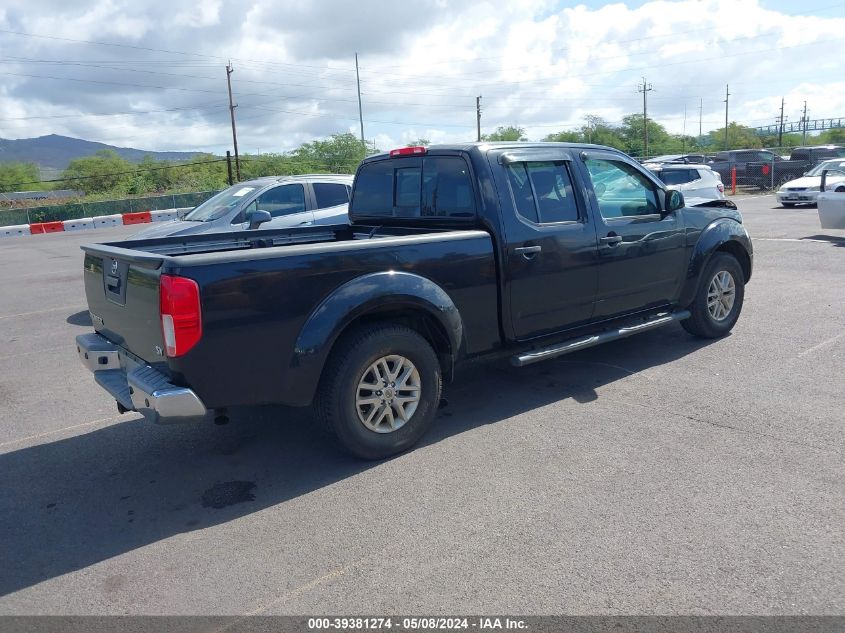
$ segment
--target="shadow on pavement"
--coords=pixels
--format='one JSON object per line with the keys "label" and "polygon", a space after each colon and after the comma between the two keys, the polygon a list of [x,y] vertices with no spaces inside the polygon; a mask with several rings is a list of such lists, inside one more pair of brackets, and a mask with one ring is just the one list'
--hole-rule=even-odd
{"label": "shadow on pavement", "polygon": [[[226,426],[156,426],[143,423],[138,415],[127,413],[126,420],[88,433],[16,450],[0,456],[0,595],[4,595],[181,533],[220,524],[290,500],[365,471],[375,464],[351,459],[327,444],[312,425],[307,411],[268,406],[231,411],[232,422]],[[584,403],[599,399],[598,388],[643,370],[671,362],[708,344],[672,326],[519,370],[503,363],[471,369],[445,391],[450,404],[439,411],[438,423],[423,443],[434,444],[459,434],[568,398]]]}
{"label": "shadow on pavement", "polygon": [[92,326],[92,322],[89,310],[84,310],[70,315],[66,319],[66,323],[77,326]]}
{"label": "shadow on pavement", "polygon": [[826,235],[821,234],[817,235],[808,236],[801,238],[807,240],[824,241],[828,242],[834,246],[845,247],[845,237]]}

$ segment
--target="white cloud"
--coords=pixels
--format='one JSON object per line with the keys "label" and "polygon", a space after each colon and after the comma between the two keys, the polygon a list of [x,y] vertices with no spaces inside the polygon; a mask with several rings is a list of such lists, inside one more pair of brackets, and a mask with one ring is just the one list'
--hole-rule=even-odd
{"label": "white cloud", "polygon": [[[224,151],[231,144],[224,66],[232,58],[240,145],[245,151],[279,151],[339,131],[359,131],[353,55],[359,52],[366,135],[384,149],[423,137],[439,143],[475,139],[475,96],[483,95],[483,130],[514,123],[526,128],[530,138],[581,125],[586,114],[597,114],[613,122],[642,108],[642,97],[635,88],[644,75],[655,90],[649,93],[649,114],[674,132],[685,130],[697,134],[700,99],[704,131],[723,126],[725,83],[731,85],[730,118],[749,125],[773,124],[783,95],[789,120],[797,120],[806,99],[812,117],[845,116],[845,86],[839,76],[845,52],[845,18],[830,8],[793,17],[761,6],[761,0],[654,0],[635,7],[616,2],[593,10],[583,5],[564,9],[546,1],[500,3],[468,0],[420,0],[416,2],[275,2],[270,0],[195,2],[153,0],[143,3],[116,0],[77,2],[9,0],[0,15],[0,29],[52,36],[124,44],[128,47],[102,46],[0,33],[5,79],[0,89],[0,137],[15,138],[56,133],[151,149]],[[110,116],[90,115],[130,111],[145,114]]]}

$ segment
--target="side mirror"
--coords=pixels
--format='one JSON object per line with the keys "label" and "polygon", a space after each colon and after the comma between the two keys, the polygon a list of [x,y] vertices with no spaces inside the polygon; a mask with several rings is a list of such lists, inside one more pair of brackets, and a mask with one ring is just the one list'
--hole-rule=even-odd
{"label": "side mirror", "polygon": [[685,207],[685,203],[683,195],[680,191],[674,190],[666,191],[664,208],[667,214]]}
{"label": "side mirror", "polygon": [[273,218],[268,211],[262,210],[255,210],[247,213],[246,215],[246,219],[249,223],[248,228],[251,230],[259,228],[261,224],[268,222]]}
{"label": "side mirror", "polygon": [[825,192],[826,188],[827,175],[830,170],[824,169],[822,172],[821,176],[820,189],[819,187],[820,192]]}

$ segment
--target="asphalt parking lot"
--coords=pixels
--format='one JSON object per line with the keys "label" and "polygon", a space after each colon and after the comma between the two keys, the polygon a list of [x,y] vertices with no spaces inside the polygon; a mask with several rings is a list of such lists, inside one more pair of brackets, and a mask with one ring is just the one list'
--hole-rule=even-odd
{"label": "asphalt parking lot", "polygon": [[734,334],[717,342],[696,341],[677,325],[519,370],[503,365],[475,369],[450,386],[434,432],[416,450],[381,463],[355,462],[325,444],[303,411],[274,407],[234,410],[229,426],[150,426],[134,414],[121,415],[77,359],[72,338],[91,329],[81,282],[81,243],[121,238],[138,227],[0,239],[0,614],[387,614],[391,613],[638,614],[844,614],[843,529],[845,522],[845,363],[845,231],[821,230],[815,209],[776,209],[773,196],[738,198],[755,245],[755,272]]}

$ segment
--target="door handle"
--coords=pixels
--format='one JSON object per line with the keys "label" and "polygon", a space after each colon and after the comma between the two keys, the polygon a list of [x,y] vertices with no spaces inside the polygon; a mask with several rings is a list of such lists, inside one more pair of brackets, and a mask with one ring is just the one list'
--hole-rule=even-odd
{"label": "door handle", "polygon": [[518,247],[514,248],[514,253],[518,254],[522,254],[525,259],[533,259],[537,253],[541,252],[542,248],[540,245],[535,245],[533,246],[526,246]]}
{"label": "door handle", "polygon": [[611,246],[622,242],[624,237],[617,235],[608,235],[608,236],[600,238],[600,241]]}

